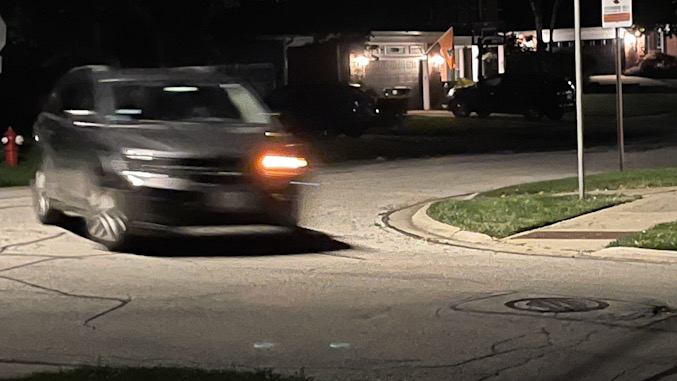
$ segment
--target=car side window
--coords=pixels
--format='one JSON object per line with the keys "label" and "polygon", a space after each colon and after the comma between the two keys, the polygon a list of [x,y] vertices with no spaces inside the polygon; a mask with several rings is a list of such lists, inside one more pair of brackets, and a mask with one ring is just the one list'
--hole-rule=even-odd
{"label": "car side window", "polygon": [[62,82],[57,91],[57,96],[59,100],[60,109],[60,113],[66,116],[76,116],[89,115],[93,114],[95,107],[93,86],[84,73],[74,73],[72,76],[68,77]]}
{"label": "car side window", "polygon": [[51,114],[58,115],[62,114],[62,109],[58,89],[55,89],[51,91],[46,100],[44,111]]}

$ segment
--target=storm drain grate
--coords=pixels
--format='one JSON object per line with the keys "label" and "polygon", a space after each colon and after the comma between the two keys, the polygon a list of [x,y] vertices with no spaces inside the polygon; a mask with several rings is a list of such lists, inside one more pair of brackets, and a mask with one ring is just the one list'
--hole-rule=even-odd
{"label": "storm drain grate", "polygon": [[504,304],[509,308],[518,310],[542,313],[560,313],[583,312],[606,309],[610,304],[598,300],[582,298],[569,298],[550,297],[546,298],[527,298],[510,301]]}

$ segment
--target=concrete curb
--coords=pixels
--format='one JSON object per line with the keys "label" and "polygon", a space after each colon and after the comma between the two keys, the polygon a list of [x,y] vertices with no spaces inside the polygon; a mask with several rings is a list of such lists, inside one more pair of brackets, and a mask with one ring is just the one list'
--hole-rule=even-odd
{"label": "concrete curb", "polygon": [[458,240],[469,243],[481,243],[485,244],[492,243],[496,240],[488,235],[480,233],[465,231],[457,227],[440,222],[428,216],[427,211],[432,202],[428,202],[416,211],[412,217],[412,222],[414,226],[438,236],[449,239]]}
{"label": "concrete curb", "polygon": [[457,227],[443,223],[433,219],[427,215],[428,208],[435,202],[447,199],[461,197],[447,197],[438,200],[421,203],[386,213],[381,219],[385,226],[411,237],[435,243],[463,248],[480,250],[508,254],[571,258],[580,258],[632,262],[645,262],[665,264],[677,264],[677,252],[670,251],[622,247],[605,248],[597,251],[583,251],[572,249],[555,248],[546,250],[522,244],[509,243],[504,239],[496,239],[484,234],[465,231]]}

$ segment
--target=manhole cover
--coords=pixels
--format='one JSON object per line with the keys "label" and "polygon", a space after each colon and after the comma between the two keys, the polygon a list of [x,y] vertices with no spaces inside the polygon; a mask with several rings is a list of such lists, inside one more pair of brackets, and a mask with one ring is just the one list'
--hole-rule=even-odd
{"label": "manhole cover", "polygon": [[527,298],[510,301],[504,304],[509,308],[531,312],[548,313],[558,313],[581,312],[606,309],[610,305],[598,300],[579,298]]}

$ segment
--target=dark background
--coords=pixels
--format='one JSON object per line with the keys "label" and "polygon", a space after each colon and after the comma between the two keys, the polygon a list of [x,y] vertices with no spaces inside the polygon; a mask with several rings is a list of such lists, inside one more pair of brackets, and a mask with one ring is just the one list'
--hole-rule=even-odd
{"label": "dark background", "polygon": [[[0,13],[8,25],[7,45],[2,51],[3,65],[0,77],[0,131],[10,124],[24,133],[29,129],[39,109],[41,100],[61,74],[72,67],[85,64],[107,64],[126,67],[144,67],[238,63],[253,40],[264,35],[304,33],[309,34],[344,33],[366,34],[371,30],[421,30],[442,31],[453,25],[457,34],[471,34],[484,24],[504,31],[534,29],[534,17],[528,0],[427,0],[405,1],[383,0],[208,0],[178,1],[146,0],[73,0],[69,1],[39,0],[1,0]],[[675,0],[635,0],[635,22],[651,29],[658,23],[675,23]],[[600,26],[601,12],[599,0],[583,0],[582,26]],[[563,0],[557,19],[557,27],[573,27],[573,0]],[[553,0],[542,0],[544,26],[549,27]]]}

